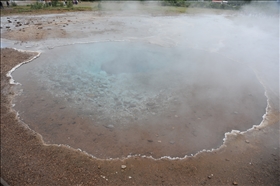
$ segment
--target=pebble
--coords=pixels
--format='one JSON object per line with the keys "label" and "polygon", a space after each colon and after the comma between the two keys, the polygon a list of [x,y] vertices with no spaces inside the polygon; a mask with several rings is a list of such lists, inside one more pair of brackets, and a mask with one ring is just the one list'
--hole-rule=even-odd
{"label": "pebble", "polygon": [[110,128],[110,129],[114,128],[114,125],[111,124],[106,127],[106,128]]}
{"label": "pebble", "polygon": [[245,140],[246,143],[249,143],[249,140]]}
{"label": "pebble", "polygon": [[231,184],[236,185],[237,185],[239,184],[235,181]]}
{"label": "pebble", "polygon": [[126,165],[121,165],[121,169],[126,169]]}
{"label": "pebble", "polygon": [[211,179],[213,176],[213,174],[212,174],[208,176],[208,179]]}
{"label": "pebble", "polygon": [[153,140],[149,139],[150,140],[146,140],[149,142],[153,142]]}
{"label": "pebble", "polygon": [[168,142],[171,144],[174,144],[176,142],[172,140]]}

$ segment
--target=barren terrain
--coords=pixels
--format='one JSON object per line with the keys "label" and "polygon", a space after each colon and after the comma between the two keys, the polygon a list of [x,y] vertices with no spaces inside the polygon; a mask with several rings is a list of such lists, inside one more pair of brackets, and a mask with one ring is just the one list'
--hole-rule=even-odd
{"label": "barren terrain", "polygon": [[[1,44],[10,48],[1,48],[1,177],[10,185],[278,185],[280,173],[279,162],[279,67],[278,59],[279,53],[278,41],[274,39],[279,36],[279,32],[275,31],[279,17],[259,16],[259,21],[245,14],[239,15],[230,11],[219,11],[200,13],[190,11],[185,14],[153,13],[141,13],[135,6],[129,7],[132,11],[116,12],[109,11],[68,13],[43,15],[38,16],[28,15],[23,16],[19,15],[1,17]],[[225,134],[225,140],[219,149],[199,152],[193,156],[182,158],[157,158],[135,156],[119,159],[99,159],[73,148],[63,145],[51,145],[44,142],[41,135],[30,129],[27,124],[21,121],[12,107],[12,101],[14,93],[14,86],[9,83],[10,78],[5,75],[16,65],[33,58],[37,53],[18,51],[12,48],[43,52],[53,50],[57,47],[75,43],[98,42],[104,41],[138,41],[150,43],[165,47],[171,47],[182,44],[187,47],[209,52],[216,52],[241,63],[250,66],[256,73],[265,90],[268,103],[262,123],[255,123],[249,130],[235,131]],[[215,33],[216,29],[223,29],[220,34],[202,38],[207,33]],[[27,101],[26,105],[28,109],[32,109],[31,103]],[[201,16],[207,21],[201,21]]]}

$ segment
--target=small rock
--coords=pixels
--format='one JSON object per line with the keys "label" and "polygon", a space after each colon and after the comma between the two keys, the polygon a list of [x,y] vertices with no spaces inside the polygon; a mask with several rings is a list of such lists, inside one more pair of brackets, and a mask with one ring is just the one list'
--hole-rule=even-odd
{"label": "small rock", "polygon": [[246,143],[249,143],[249,140],[245,140]]}
{"label": "small rock", "polygon": [[42,29],[44,27],[38,27],[38,29]]}
{"label": "small rock", "polygon": [[178,118],[178,115],[173,116],[176,118]]}
{"label": "small rock", "polygon": [[129,176],[127,177],[130,179],[133,177]]}
{"label": "small rock", "polygon": [[126,165],[121,165],[121,169],[126,169]]}
{"label": "small rock", "polygon": [[102,166],[98,165],[98,169],[101,169],[101,167]]}
{"label": "small rock", "polygon": [[239,184],[235,181],[231,184],[236,185],[237,185]]}
{"label": "small rock", "polygon": [[176,142],[172,140],[168,142],[171,144],[174,144]]}
{"label": "small rock", "polygon": [[208,176],[208,179],[211,179],[213,176],[213,174],[212,174]]}
{"label": "small rock", "polygon": [[113,129],[114,127],[114,125],[110,124],[111,125],[107,125],[106,128]]}
{"label": "small rock", "polygon": [[153,142],[153,140],[149,139],[150,140],[146,140],[149,142]]}

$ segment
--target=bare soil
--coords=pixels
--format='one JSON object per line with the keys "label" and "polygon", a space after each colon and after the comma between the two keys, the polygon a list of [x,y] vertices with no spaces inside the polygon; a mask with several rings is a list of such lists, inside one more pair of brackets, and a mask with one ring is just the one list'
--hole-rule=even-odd
{"label": "bare soil", "polygon": [[[267,109],[267,113],[261,126],[254,127],[250,130],[246,132],[235,132],[228,134],[225,143],[217,150],[200,152],[193,157],[188,157],[181,159],[173,159],[164,158],[156,160],[148,157],[134,157],[110,160],[94,158],[82,152],[63,145],[48,145],[44,143],[40,135],[28,127],[28,123],[24,123],[18,119],[16,113],[12,108],[11,100],[14,94],[13,89],[13,85],[9,84],[9,79],[6,75],[14,66],[22,62],[31,58],[35,53],[20,52],[10,48],[1,49],[1,177],[10,185],[278,185],[280,180],[279,153],[279,109],[273,105],[277,105],[278,98],[269,100],[271,105]],[[91,33],[84,27],[84,36],[82,31],[78,29],[74,32],[51,32],[47,35],[49,23],[44,22],[43,29],[39,28],[41,25],[36,25],[36,29],[31,27],[26,27],[24,30],[30,29],[29,32],[17,29],[7,29],[1,37],[3,38],[10,39],[22,44],[26,41],[35,41],[55,37],[60,38],[83,37],[90,36]],[[71,25],[69,19],[60,18],[55,21],[63,21],[61,25],[51,27],[51,30],[61,30],[61,27]],[[96,35],[110,31],[99,30]],[[268,95],[274,95],[274,92],[267,91]],[[31,31],[38,34],[29,34]],[[102,19],[106,23],[106,18]]]}

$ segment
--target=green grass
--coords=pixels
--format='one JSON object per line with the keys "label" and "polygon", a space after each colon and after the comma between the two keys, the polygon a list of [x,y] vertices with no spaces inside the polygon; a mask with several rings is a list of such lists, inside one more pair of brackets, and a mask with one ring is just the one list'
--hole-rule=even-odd
{"label": "green grass", "polygon": [[93,10],[91,6],[87,6],[87,4],[84,5],[86,5],[85,7],[82,3],[81,5],[74,5],[73,7],[67,8],[66,6],[64,7],[48,7],[40,9],[32,9],[30,5],[20,5],[13,7],[1,9],[1,16],[4,16],[18,14],[45,14],[52,13],[76,11],[91,11]]}
{"label": "green grass", "polygon": [[[1,9],[1,16],[4,16],[16,14],[47,14],[79,11],[108,11],[106,12],[115,11],[123,11],[136,13],[138,12],[152,14],[170,14],[193,13],[201,13],[209,11],[225,11],[223,10],[194,6],[186,7],[170,6],[150,5],[140,4],[142,3],[137,4],[136,9],[132,5],[132,9],[129,4],[125,4],[117,2],[113,3],[114,2],[102,2],[100,7],[97,2],[82,2],[77,5],[73,5],[73,7],[65,7],[67,6],[62,7],[58,6],[59,7],[46,7],[41,9],[31,8],[31,5],[18,5],[13,7]],[[35,0],[34,3],[35,4]]]}

